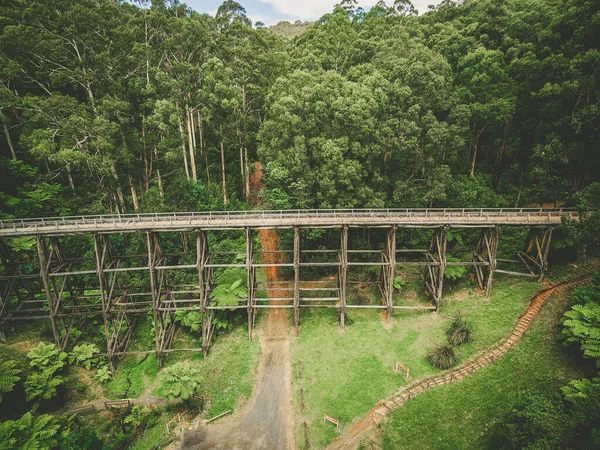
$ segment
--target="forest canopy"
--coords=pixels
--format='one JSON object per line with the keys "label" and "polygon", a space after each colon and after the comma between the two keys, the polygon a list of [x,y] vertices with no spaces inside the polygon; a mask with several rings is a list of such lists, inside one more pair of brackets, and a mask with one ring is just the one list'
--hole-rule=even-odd
{"label": "forest canopy", "polygon": [[229,209],[247,208],[250,201],[250,179],[256,161],[261,161],[265,175],[261,198],[267,208],[421,207],[504,207],[569,204],[575,193],[598,180],[600,138],[600,4],[594,0],[446,0],[418,16],[408,0],[382,1],[368,11],[346,0],[291,40],[258,23],[253,25],[241,4],[226,0],[214,16],[197,13],[176,0],[122,2],[115,0],[6,0],[0,7],[0,160],[0,209],[2,218],[111,212]]}

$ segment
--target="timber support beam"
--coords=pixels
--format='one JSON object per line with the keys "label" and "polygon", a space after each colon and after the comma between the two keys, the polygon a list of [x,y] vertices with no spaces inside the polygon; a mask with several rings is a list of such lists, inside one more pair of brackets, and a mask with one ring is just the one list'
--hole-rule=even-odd
{"label": "timber support beam", "polygon": [[248,294],[247,303],[248,325],[248,337],[251,342],[253,339],[253,335],[254,321],[256,313],[255,297],[256,279],[255,275],[256,271],[254,264],[253,237],[252,228],[246,228],[246,260],[247,282],[247,290]]}
{"label": "timber support beam", "polygon": [[348,267],[348,227],[344,225],[341,229],[341,237],[339,259],[339,267],[338,278],[340,306],[340,326],[343,330],[345,326],[346,304],[347,269]]}
{"label": "timber support beam", "polygon": [[213,310],[209,309],[209,303],[212,279],[212,268],[208,267],[210,260],[210,256],[208,250],[208,244],[207,235],[205,230],[196,230],[196,236],[197,258],[196,264],[198,275],[198,280],[200,291],[200,304],[202,336],[202,349],[204,357],[207,356],[214,329],[213,318]]}
{"label": "timber support beam", "polygon": [[542,228],[531,228],[524,248],[518,255],[521,260],[527,267],[531,273],[537,275],[539,282],[543,281],[548,268],[548,258],[553,230],[552,226]]}
{"label": "timber support beam", "polygon": [[301,241],[301,237],[300,228],[296,226],[294,229],[294,243],[293,256],[294,274],[293,297],[294,318],[295,332],[297,337],[299,334],[299,318],[300,314],[299,310],[300,288],[300,263]]}
{"label": "timber support beam", "polygon": [[491,296],[493,276],[497,266],[497,254],[499,239],[499,227],[483,228],[473,256],[473,262],[480,263],[484,265],[474,265],[475,274],[479,288],[483,290],[488,298]]}
{"label": "timber support beam", "polygon": [[382,291],[384,295],[384,299],[387,310],[387,318],[390,320],[393,309],[393,301],[394,283],[396,260],[396,227],[391,227],[387,233],[386,246],[383,253],[383,264],[382,269],[383,275],[382,280],[383,286]]}
{"label": "timber support beam", "polygon": [[446,257],[447,245],[447,227],[441,227],[435,229],[429,250],[427,253],[427,258],[430,263],[426,266],[424,271],[425,285],[427,289],[433,297],[436,311],[439,311],[443,290],[444,273],[447,263]]}

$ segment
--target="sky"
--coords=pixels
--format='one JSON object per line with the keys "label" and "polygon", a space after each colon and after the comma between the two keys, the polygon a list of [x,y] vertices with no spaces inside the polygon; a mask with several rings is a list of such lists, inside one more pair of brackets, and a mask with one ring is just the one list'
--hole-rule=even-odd
{"label": "sky", "polygon": [[[246,10],[248,17],[254,22],[260,21],[268,25],[272,25],[280,21],[285,20],[292,22],[296,20],[309,21],[314,21],[324,14],[333,10],[334,5],[338,4],[341,0],[237,0]],[[183,0],[182,2],[201,13],[207,13],[214,15],[222,0]],[[431,4],[438,4],[442,0],[412,0],[413,4],[418,11],[422,13],[427,11],[427,6]],[[359,5],[368,10],[377,3],[378,0],[359,0]],[[387,2],[390,6],[394,0],[388,0]]]}

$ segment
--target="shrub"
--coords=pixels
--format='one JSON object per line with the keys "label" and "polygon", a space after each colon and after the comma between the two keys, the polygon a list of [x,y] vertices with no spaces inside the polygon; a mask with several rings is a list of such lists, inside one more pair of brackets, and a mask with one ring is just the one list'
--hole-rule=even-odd
{"label": "shrub", "polygon": [[102,384],[106,383],[110,380],[112,376],[110,370],[108,366],[103,366],[98,369],[96,374],[94,375],[94,379],[100,383]]}
{"label": "shrub", "polygon": [[49,368],[53,371],[61,370],[65,364],[65,359],[67,358],[67,354],[63,352],[54,344],[45,344],[41,341],[37,346],[32,348],[27,355],[30,360],[30,365],[39,369],[42,370]]}
{"label": "shrub", "polygon": [[191,399],[196,394],[201,382],[204,381],[199,368],[193,365],[189,361],[177,362],[172,366],[165,369],[163,373],[163,379],[162,383],[167,397],[171,399],[180,398],[185,401]]}
{"label": "shrub", "polygon": [[16,364],[13,360],[8,360],[0,363],[0,404],[2,401],[2,393],[6,393],[11,391],[16,383],[20,378],[17,374],[20,373],[20,369],[15,368]]}
{"label": "shrub", "polygon": [[458,360],[453,347],[449,345],[443,345],[434,349],[426,356],[426,360],[434,366],[441,369],[448,369],[454,366]]}
{"label": "shrub", "polygon": [[446,333],[449,344],[455,346],[459,346],[465,343],[471,343],[473,339],[472,336],[472,328],[459,311],[455,316],[449,328]]}
{"label": "shrub", "polygon": [[99,362],[98,358],[96,358],[92,355],[99,353],[98,347],[93,344],[87,343],[83,343],[83,344],[75,346],[73,350],[69,356],[69,364],[74,364],[78,366],[83,367],[88,370],[94,366],[98,366]]}

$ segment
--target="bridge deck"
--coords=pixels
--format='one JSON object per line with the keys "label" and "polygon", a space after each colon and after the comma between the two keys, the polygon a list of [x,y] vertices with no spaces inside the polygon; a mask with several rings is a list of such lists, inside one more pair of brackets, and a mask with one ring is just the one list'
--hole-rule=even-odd
{"label": "bridge deck", "polygon": [[9,220],[0,222],[0,238],[42,235],[48,236],[93,233],[125,233],[145,231],[175,231],[199,229],[211,230],[253,228],[287,228],[296,226],[322,228],[348,226],[357,227],[389,226],[426,228],[443,226],[456,227],[521,226],[545,226],[560,225],[563,216],[575,220],[578,216],[577,211],[570,209],[547,209],[521,208],[519,209],[364,209],[342,210],[304,210],[195,212],[113,215],[101,215]]}

